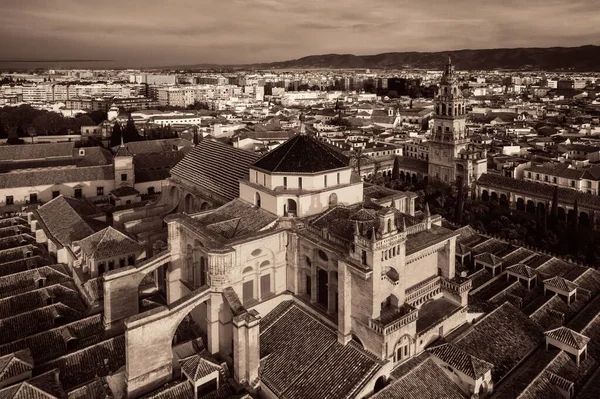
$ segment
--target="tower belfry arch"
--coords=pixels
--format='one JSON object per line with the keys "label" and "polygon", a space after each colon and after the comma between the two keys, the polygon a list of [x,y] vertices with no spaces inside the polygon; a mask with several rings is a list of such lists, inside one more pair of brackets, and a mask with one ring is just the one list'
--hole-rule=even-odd
{"label": "tower belfry arch", "polygon": [[[467,110],[466,106],[467,102],[463,96],[451,57],[449,56],[441,77],[438,94],[435,100],[435,108],[434,122],[430,140],[428,174],[430,179],[438,180],[449,184],[461,177],[468,187],[476,180],[479,175],[487,171],[487,164],[484,165],[486,156],[485,151],[474,150],[471,145],[466,125]],[[460,168],[460,173],[456,170]]]}

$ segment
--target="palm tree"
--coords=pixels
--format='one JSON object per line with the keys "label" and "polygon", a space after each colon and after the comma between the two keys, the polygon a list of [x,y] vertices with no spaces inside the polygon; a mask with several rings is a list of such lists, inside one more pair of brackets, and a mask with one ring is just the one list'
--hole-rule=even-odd
{"label": "palm tree", "polygon": [[361,170],[362,162],[366,159],[367,155],[364,153],[364,149],[363,147],[359,147],[352,150],[350,156],[355,162],[355,167],[360,178],[361,174]]}

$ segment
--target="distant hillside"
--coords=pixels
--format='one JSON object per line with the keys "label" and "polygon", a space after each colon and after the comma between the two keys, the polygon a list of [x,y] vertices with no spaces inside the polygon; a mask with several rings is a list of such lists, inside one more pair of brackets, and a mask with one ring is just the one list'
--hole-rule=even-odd
{"label": "distant hillside", "polygon": [[360,56],[349,54],[337,54],[315,55],[289,61],[238,66],[242,67],[260,69],[285,69],[320,68],[344,69],[359,68],[382,69],[403,69],[407,68],[430,69],[440,69],[450,54],[453,58],[453,62],[459,70],[521,69],[557,71],[561,70],[584,71],[600,71],[600,46],[588,45],[580,47],[524,48],[502,49],[464,50],[437,52],[399,52]]}

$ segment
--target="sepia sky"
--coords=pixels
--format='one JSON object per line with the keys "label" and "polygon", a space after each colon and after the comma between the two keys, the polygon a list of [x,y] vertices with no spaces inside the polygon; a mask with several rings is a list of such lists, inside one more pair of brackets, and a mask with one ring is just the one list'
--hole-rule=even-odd
{"label": "sepia sky", "polygon": [[596,0],[501,0],[228,0],[0,0],[0,60],[86,59],[111,59],[124,66],[137,66],[212,63],[232,64],[288,60],[308,55],[334,53],[373,54],[396,51],[436,51],[472,48],[576,46],[587,44],[600,44],[600,14]]}

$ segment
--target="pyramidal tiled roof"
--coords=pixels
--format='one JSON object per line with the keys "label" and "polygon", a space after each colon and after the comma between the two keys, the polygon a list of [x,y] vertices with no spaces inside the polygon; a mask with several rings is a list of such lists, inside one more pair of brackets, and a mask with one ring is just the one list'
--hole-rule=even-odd
{"label": "pyramidal tiled roof", "polygon": [[578,285],[560,276],[554,277],[543,281],[545,285],[556,288],[563,291],[571,292],[577,289]]}
{"label": "pyramidal tiled roof", "polygon": [[4,381],[24,373],[33,369],[33,360],[31,356],[31,352],[27,349],[16,352],[0,357],[0,381]]}
{"label": "pyramidal tiled roof", "polygon": [[77,242],[81,248],[82,252],[88,256],[97,258],[98,259],[120,254],[124,254],[141,250],[143,247],[137,242],[128,236],[110,226]]}
{"label": "pyramidal tiled roof", "polygon": [[64,395],[59,379],[57,370],[51,370],[28,380],[1,390],[0,391],[0,398],[5,399],[55,399],[62,398]]}
{"label": "pyramidal tiled roof", "polygon": [[487,362],[469,354],[461,349],[451,344],[447,343],[427,349],[428,352],[433,355],[472,378],[477,379],[493,368],[493,364]]}
{"label": "pyramidal tiled roof", "polygon": [[120,147],[119,145],[117,152],[115,153],[115,157],[132,157],[132,155],[128,149],[125,145],[121,145]]}
{"label": "pyramidal tiled roof", "polygon": [[506,270],[527,278],[531,278],[536,276],[536,273],[534,269],[524,264],[517,264],[507,268]]}
{"label": "pyramidal tiled roof", "polygon": [[206,359],[201,354],[197,354],[181,360],[180,362],[182,370],[186,375],[190,379],[195,382],[209,375],[214,372],[219,372],[221,369],[221,367],[211,361]]}
{"label": "pyramidal tiled roof", "polygon": [[546,332],[545,333],[546,336],[556,340],[576,349],[580,350],[584,348],[591,339],[570,329],[566,327],[560,327]]}
{"label": "pyramidal tiled roof", "polygon": [[500,264],[503,260],[499,257],[495,255],[488,252],[484,252],[475,256],[475,259],[484,262],[493,266]]}
{"label": "pyramidal tiled roof", "polygon": [[293,137],[270,152],[265,155],[253,164],[256,167],[270,172],[293,173],[313,173],[342,168],[349,167],[349,158],[344,155],[334,147],[320,141],[312,136],[303,134],[300,134]]}

